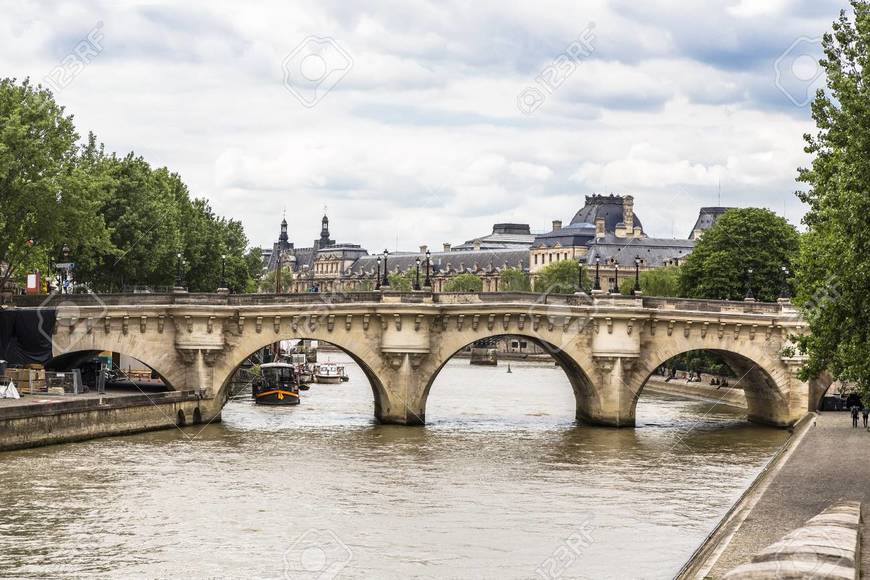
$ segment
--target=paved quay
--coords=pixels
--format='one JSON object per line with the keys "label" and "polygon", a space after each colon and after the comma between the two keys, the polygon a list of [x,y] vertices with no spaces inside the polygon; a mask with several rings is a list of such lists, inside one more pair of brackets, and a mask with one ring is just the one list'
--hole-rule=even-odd
{"label": "paved quay", "polygon": [[733,535],[717,560],[705,577],[720,578],[733,568],[749,561],[750,557],[838,501],[860,501],[862,505],[863,524],[861,554],[862,578],[870,577],[870,529],[868,525],[868,502],[870,498],[870,432],[862,428],[852,429],[850,415],[845,412],[826,412],[819,415],[781,468],[770,476],[769,482],[749,514]]}
{"label": "paved quay", "polygon": [[31,407],[35,410],[43,408],[47,405],[54,405],[60,403],[79,401],[90,401],[104,399],[115,399],[132,396],[147,395],[155,394],[147,391],[107,389],[105,393],[100,394],[95,391],[77,394],[53,395],[49,395],[44,393],[29,395],[31,394],[22,394],[20,399],[0,399],[0,409]]}

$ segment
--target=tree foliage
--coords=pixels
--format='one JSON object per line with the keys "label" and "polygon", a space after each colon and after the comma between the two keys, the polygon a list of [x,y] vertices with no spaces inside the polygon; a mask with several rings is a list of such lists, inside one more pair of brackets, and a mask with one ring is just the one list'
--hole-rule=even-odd
{"label": "tree foliage", "polygon": [[776,301],[786,280],[782,267],[791,271],[799,249],[799,237],[796,229],[783,218],[766,209],[756,208],[739,208],[726,211],[702,237],[681,267],[680,282],[680,291],[683,295],[696,298],[741,300],[746,294],[751,271],[752,291],[756,299],[764,301]]}
{"label": "tree foliage", "polygon": [[470,272],[466,272],[457,275],[451,278],[444,284],[444,292],[480,292],[483,288],[483,280],[478,276]]}
{"label": "tree foliage", "polygon": [[279,290],[277,278],[277,268],[262,275],[258,282],[257,291],[261,293],[276,293],[277,290],[281,293],[285,293],[289,292],[294,275],[291,267],[286,265],[281,267],[281,282]]}
{"label": "tree foliage", "polygon": [[[570,294],[578,291],[578,279],[580,264],[574,260],[562,260],[545,265],[538,273],[534,286],[534,290],[539,293],[554,294]],[[589,288],[588,272],[584,270],[582,284],[584,288]]]}
{"label": "tree foliage", "polygon": [[75,280],[95,291],[118,291],[131,285],[172,286],[175,281],[179,253],[183,254],[184,281],[191,291],[214,291],[222,284],[222,275],[233,292],[253,291],[261,271],[260,258],[251,254],[241,222],[216,216],[205,199],[193,199],[181,177],[165,168],[153,169],[143,158],[131,153],[123,157],[107,155],[91,133],[83,146],[79,145],[72,116],[67,116],[48,90],[32,86],[28,80],[4,79],[0,81],[0,264],[9,265],[0,276],[0,288],[8,277],[18,279],[31,268],[49,272],[65,244],[69,245]]}
{"label": "tree foliage", "polygon": [[826,370],[831,371],[835,378],[857,384],[866,394],[870,392],[870,231],[868,220],[870,213],[870,68],[870,2],[852,1],[852,16],[843,11],[833,26],[833,33],[823,36],[824,57],[820,63],[826,73],[828,92],[818,92],[812,105],[812,115],[817,127],[816,135],[807,134],[805,151],[813,156],[811,167],[799,169],[799,180],[809,187],[796,195],[810,207],[804,219],[809,231],[803,236],[796,277],[798,289],[796,298],[811,331],[799,339],[798,346],[809,358],[803,370],[804,378],[811,378]]}
{"label": "tree foliage", "polygon": [[49,260],[60,258],[60,249],[65,242],[81,247],[98,247],[106,243],[107,231],[104,221],[97,210],[105,194],[103,175],[93,171],[93,161],[87,148],[80,147],[72,116],[65,114],[64,109],[56,103],[49,90],[30,84],[28,78],[21,82],[9,78],[0,80],[0,211],[0,261],[5,267],[0,275],[0,288],[10,279],[19,279],[27,269],[41,267],[45,272]]}
{"label": "tree foliage", "polygon": [[390,287],[390,290],[395,291],[408,292],[412,291],[414,282],[415,272],[410,270],[403,273],[388,273],[388,279]]}
{"label": "tree foliage", "polygon": [[528,274],[519,268],[504,268],[499,275],[499,290],[507,292],[525,292],[530,290],[530,283]]}
{"label": "tree foliage", "polygon": [[[678,297],[682,295],[680,285],[681,268],[677,267],[662,267],[641,272],[640,271],[639,278],[642,294],[648,296],[673,297]],[[634,288],[634,279],[629,282],[631,283],[623,282],[620,287],[623,294],[630,295]]]}

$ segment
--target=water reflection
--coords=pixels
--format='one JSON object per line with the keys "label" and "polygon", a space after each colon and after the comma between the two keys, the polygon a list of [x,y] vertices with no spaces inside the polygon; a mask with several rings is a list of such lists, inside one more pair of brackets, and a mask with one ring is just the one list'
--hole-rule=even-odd
{"label": "water reflection", "polygon": [[472,367],[464,360],[449,363],[431,390],[426,427],[375,426],[371,391],[360,370],[350,365],[351,382],[340,385],[315,385],[294,409],[266,409],[241,399],[228,405],[221,424],[185,428],[193,440],[168,431],[0,455],[0,485],[12,493],[0,508],[0,547],[4,553],[3,574],[11,576],[282,577],[286,554],[306,531],[320,538],[330,530],[341,544],[324,553],[340,558],[344,546],[353,555],[341,568],[342,577],[475,577],[528,578],[575,530],[588,528],[591,542],[563,572],[565,578],[670,577],[786,437],[786,432],[754,426],[727,409],[648,394],[638,403],[638,429],[621,430],[578,426],[573,422],[574,396],[562,371],[548,364],[512,364],[512,369]]}

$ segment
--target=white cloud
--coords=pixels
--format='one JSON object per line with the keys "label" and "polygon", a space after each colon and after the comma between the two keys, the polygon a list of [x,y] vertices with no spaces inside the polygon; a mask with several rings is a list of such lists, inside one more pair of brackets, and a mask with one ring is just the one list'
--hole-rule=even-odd
{"label": "white cloud", "polygon": [[[375,248],[401,246],[406,248],[467,240],[485,234],[496,221],[529,222],[534,230],[545,230],[552,219],[570,219],[587,195],[596,191],[631,192],[648,233],[686,235],[700,206],[715,203],[718,184],[722,183],[723,203],[767,205],[798,219],[803,210],[791,194],[796,167],[806,163],[801,135],[812,128],[807,109],[797,109],[775,86],[772,63],[797,35],[819,36],[836,16],[838,5],[798,2],[759,3],[730,0],[700,5],[670,2],[480,2],[374,1],[359,9],[348,2],[303,0],[257,4],[219,1],[187,8],[171,2],[113,3],[97,0],[89,2],[2,3],[4,18],[0,24],[0,62],[5,75],[41,79],[99,21],[104,22],[105,51],[56,97],[74,114],[81,134],[93,129],[112,151],[138,153],[181,174],[195,195],[209,197],[217,212],[242,219],[253,244],[269,244],[276,236],[281,209],[286,205],[296,243],[305,244],[317,235],[322,207],[328,204],[335,238]],[[304,108],[282,84],[284,57],[309,35],[332,38],[353,57],[353,68],[314,108]],[[593,21],[596,49],[530,117],[517,110],[517,95]]]}

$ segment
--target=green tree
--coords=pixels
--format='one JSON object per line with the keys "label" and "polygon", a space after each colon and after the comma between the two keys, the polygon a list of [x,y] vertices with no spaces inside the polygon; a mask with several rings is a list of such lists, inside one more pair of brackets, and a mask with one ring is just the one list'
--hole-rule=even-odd
{"label": "green tree", "polygon": [[525,292],[530,290],[530,283],[528,275],[522,270],[518,268],[504,268],[499,275],[499,287],[501,291],[510,292]]}
{"label": "green tree", "polygon": [[390,290],[395,291],[408,292],[412,291],[413,287],[415,272],[409,270],[403,273],[389,273],[388,276]]}
{"label": "green tree", "polygon": [[[257,290],[261,293],[276,293],[277,287],[277,268],[262,275],[259,280]],[[287,265],[281,267],[281,293],[289,292],[290,286],[293,279],[293,270]]]}
{"label": "green tree", "polygon": [[[562,260],[545,266],[538,272],[538,276],[535,281],[534,290],[539,293],[556,294],[570,294],[578,291],[578,279],[580,264],[574,260]],[[588,273],[584,269],[582,284],[584,288],[588,288],[589,284]]]}
{"label": "green tree", "polygon": [[767,209],[755,208],[741,208],[727,210],[703,236],[681,266],[680,283],[680,294],[696,298],[740,300],[745,297],[751,268],[752,290],[756,299],[764,301],[774,301],[779,295],[785,281],[783,267],[790,270],[799,250],[799,237],[795,228],[785,220]]}
{"label": "green tree", "polygon": [[822,42],[825,55],[820,63],[826,73],[828,92],[818,92],[812,105],[812,115],[818,130],[815,135],[807,134],[805,151],[813,156],[811,168],[799,168],[799,180],[808,186],[807,191],[797,192],[798,197],[810,207],[803,221],[809,229],[802,239],[796,275],[797,286],[796,303],[801,307],[810,332],[798,339],[799,349],[809,357],[802,372],[805,379],[814,377],[828,369],[835,378],[857,384],[866,395],[870,394],[870,245],[870,194],[870,74],[870,2],[853,0],[851,4],[854,18],[843,10],[831,33],[825,35]]}
{"label": "green tree", "polygon": [[483,288],[483,280],[478,276],[470,272],[466,272],[457,275],[451,278],[444,284],[444,292],[480,292]]}
{"label": "green tree", "polygon": [[[680,268],[676,267],[662,267],[640,272],[639,279],[642,293],[647,296],[674,297],[681,296],[680,287]],[[620,288],[623,294],[627,295],[631,295],[634,288],[634,280],[629,281],[624,281],[620,284]]]}
{"label": "green tree", "polygon": [[28,78],[21,82],[7,78],[0,80],[0,220],[0,263],[6,266],[0,274],[0,288],[11,279],[20,279],[28,267],[38,267],[46,272],[49,259],[59,259],[61,245],[67,243],[75,255],[79,248],[104,245],[108,239],[105,224],[97,210],[102,198],[101,179],[90,171],[87,150],[77,146],[78,137],[71,116],[66,115],[47,89],[31,85]]}

